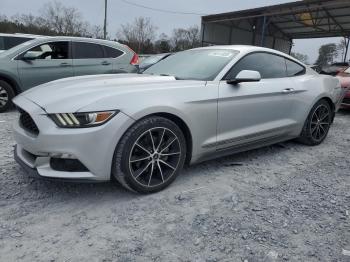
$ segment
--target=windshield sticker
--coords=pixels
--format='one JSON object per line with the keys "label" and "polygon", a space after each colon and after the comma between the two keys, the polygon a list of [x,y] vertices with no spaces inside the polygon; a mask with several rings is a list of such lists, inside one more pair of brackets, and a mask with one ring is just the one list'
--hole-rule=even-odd
{"label": "windshield sticker", "polygon": [[231,57],[233,54],[233,53],[225,51],[214,51],[216,52],[212,52],[207,55],[211,56],[222,57],[227,58]]}

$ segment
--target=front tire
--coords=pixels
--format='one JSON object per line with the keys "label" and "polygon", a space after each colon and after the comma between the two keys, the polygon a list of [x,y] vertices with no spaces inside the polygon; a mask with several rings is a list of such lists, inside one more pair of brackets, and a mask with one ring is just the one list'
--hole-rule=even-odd
{"label": "front tire", "polygon": [[173,122],[165,118],[155,116],[143,119],[135,123],[123,136],[115,151],[113,163],[112,174],[118,182],[128,189],[140,193],[153,193],[162,190],[172,183],[178,175],[182,169],[186,158],[186,141],[180,128]]}
{"label": "front tire", "polygon": [[320,100],[314,105],[309,114],[306,120],[301,134],[297,141],[303,144],[313,146],[321,144],[326,138],[333,119],[333,112],[329,104],[326,100]]}
{"label": "front tire", "polygon": [[6,82],[2,80],[0,80],[0,113],[3,112],[7,111],[12,105],[12,99],[14,98],[15,94],[11,86]]}

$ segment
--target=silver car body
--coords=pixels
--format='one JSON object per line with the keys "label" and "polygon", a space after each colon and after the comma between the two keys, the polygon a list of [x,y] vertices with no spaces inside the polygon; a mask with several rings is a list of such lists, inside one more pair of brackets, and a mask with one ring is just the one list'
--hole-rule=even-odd
{"label": "silver car body", "polygon": [[[258,82],[243,83],[238,86],[231,85],[222,79],[231,67],[245,55],[252,52],[271,52],[295,61],[295,59],[277,51],[258,47],[246,46],[215,46],[204,49],[236,49],[240,53],[211,81],[177,80],[171,76],[161,76],[129,74],[88,76],[62,79],[36,87],[16,97],[13,102],[20,108],[30,114],[40,131],[39,135],[34,135],[15,122],[14,131],[17,148],[16,157],[32,169],[36,169],[41,176],[53,178],[97,180],[110,180],[113,155],[118,142],[129,127],[142,118],[154,114],[170,117],[182,122],[189,133],[189,162],[193,164],[207,159],[299,137],[305,121],[313,105],[320,99],[325,98],[331,102],[335,110],[339,107],[341,90],[339,82],[336,78],[319,75],[309,68],[304,75],[278,79],[262,79]],[[92,128],[74,129],[58,128],[48,115],[55,113],[93,112],[117,109],[121,112],[104,125]],[[65,155],[78,159],[88,168],[88,172],[75,173],[54,171],[50,166],[50,156]]]}

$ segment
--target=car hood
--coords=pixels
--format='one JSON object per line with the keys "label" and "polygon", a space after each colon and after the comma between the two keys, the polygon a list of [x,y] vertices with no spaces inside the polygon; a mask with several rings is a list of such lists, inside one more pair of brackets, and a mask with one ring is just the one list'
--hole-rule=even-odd
{"label": "car hood", "polygon": [[[177,80],[171,76],[158,76],[138,74],[121,74],[117,75],[98,75],[67,78],[47,83],[33,88],[21,94],[20,96],[30,100],[42,108],[48,113],[64,113],[77,112],[81,109],[91,104],[107,98],[115,97],[117,105],[119,96],[123,98],[128,97],[132,98],[139,92],[151,91],[157,89],[182,87],[187,84],[192,85],[196,82],[204,83],[201,81]],[[103,108],[103,110],[113,110],[118,108]],[[14,101],[16,104],[16,97]]]}

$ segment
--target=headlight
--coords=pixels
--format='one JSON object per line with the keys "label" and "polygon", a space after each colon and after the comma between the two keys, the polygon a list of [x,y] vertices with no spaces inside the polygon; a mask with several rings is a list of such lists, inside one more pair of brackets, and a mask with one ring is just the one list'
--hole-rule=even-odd
{"label": "headlight", "polygon": [[64,113],[50,114],[51,119],[55,122],[57,126],[64,128],[82,128],[98,126],[103,124],[110,120],[112,117],[116,115],[119,111],[106,111],[102,112],[98,112],[76,113]]}

